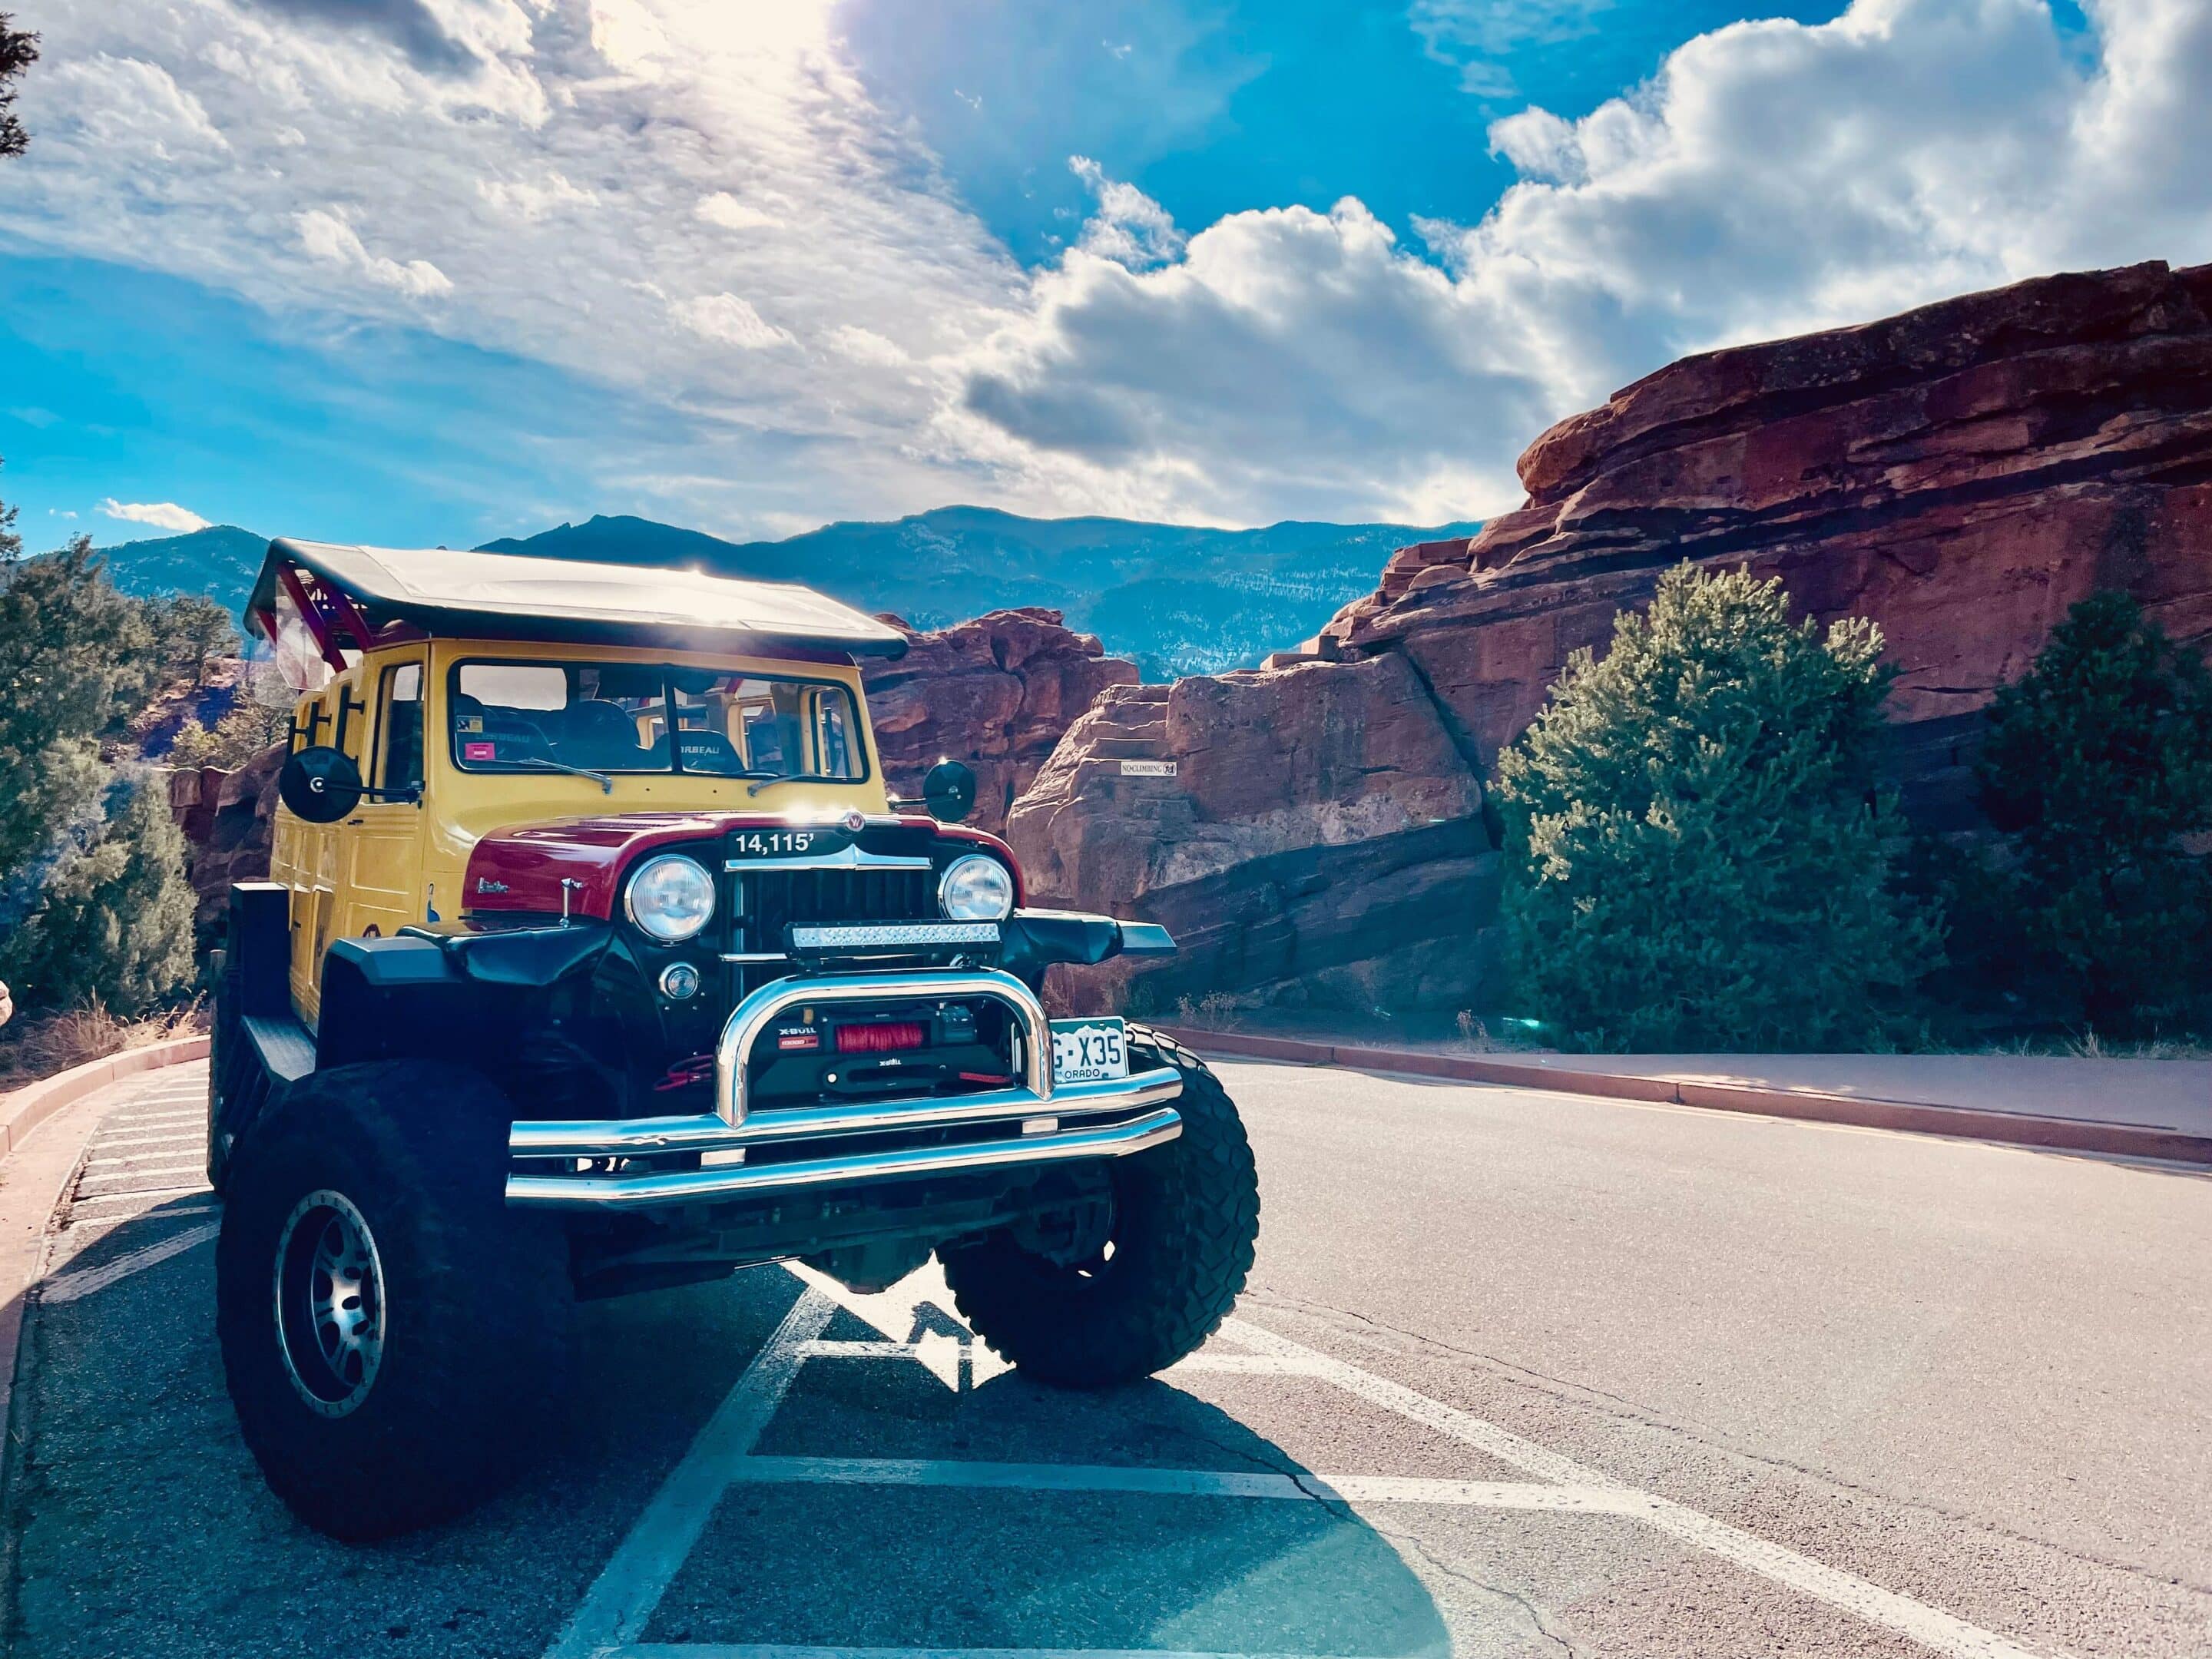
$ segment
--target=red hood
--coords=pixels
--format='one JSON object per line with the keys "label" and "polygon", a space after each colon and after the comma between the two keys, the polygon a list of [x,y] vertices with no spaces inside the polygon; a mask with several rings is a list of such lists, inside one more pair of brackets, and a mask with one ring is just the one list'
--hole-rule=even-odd
{"label": "red hood", "polygon": [[[562,911],[563,880],[569,881],[568,910],[572,915],[608,918],[613,915],[623,875],[639,857],[665,846],[716,839],[738,830],[784,830],[803,826],[774,813],[725,812],[642,813],[559,820],[506,830],[483,838],[471,852],[465,879],[464,911],[527,911],[557,915]],[[988,833],[921,817],[871,816],[858,837],[863,845],[881,835],[910,842],[920,830],[939,840],[971,843],[997,854],[1014,874],[1017,904],[1026,899],[1019,866],[1006,843]]]}

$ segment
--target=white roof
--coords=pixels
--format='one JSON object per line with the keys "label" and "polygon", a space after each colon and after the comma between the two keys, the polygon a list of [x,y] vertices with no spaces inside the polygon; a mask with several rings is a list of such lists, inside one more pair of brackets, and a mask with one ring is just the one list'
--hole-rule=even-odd
{"label": "white roof", "polygon": [[475,551],[389,549],[280,539],[271,544],[250,605],[258,612],[274,602],[279,564],[294,562],[349,596],[374,626],[400,618],[427,625],[441,619],[456,627],[501,636],[731,634],[864,655],[902,655],[907,640],[897,629],[804,586],[711,575],[696,570]]}

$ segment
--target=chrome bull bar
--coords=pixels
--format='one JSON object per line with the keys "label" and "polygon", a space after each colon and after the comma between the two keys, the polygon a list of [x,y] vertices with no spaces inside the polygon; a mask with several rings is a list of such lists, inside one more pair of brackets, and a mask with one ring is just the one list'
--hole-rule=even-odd
{"label": "chrome bull bar", "polygon": [[[515,1207],[626,1209],[871,1181],[1132,1155],[1179,1137],[1181,1074],[1160,1066],[1122,1079],[1054,1085],[1048,1020],[1037,1000],[1017,977],[993,969],[921,969],[897,973],[786,977],[757,989],[732,1010],[716,1047],[714,1109],[708,1114],[599,1121],[516,1121],[510,1125],[510,1158],[542,1162],[509,1170],[505,1200]],[[962,1095],[884,1097],[750,1113],[745,1094],[745,1066],[757,1037],[777,1016],[792,1006],[933,999],[993,999],[1010,1009],[1018,1030],[1018,1085]],[[839,1153],[834,1145],[840,1138],[1004,1123],[1017,1125],[1015,1133],[948,1146],[881,1146]],[[815,1154],[748,1165],[747,1149],[823,1142]],[[653,1168],[650,1159],[690,1152],[702,1155],[697,1169]],[[615,1170],[548,1168],[548,1164],[613,1160]],[[636,1171],[620,1167],[629,1158],[649,1161]],[[1105,1123],[1081,1121],[1135,1113]]]}

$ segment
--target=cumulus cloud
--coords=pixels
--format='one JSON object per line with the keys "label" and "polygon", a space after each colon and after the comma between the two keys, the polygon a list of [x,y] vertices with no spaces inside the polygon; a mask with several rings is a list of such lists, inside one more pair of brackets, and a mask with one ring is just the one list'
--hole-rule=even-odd
{"label": "cumulus cloud", "polygon": [[337,212],[317,209],[297,216],[300,244],[311,258],[325,263],[349,268],[376,285],[413,297],[429,297],[452,293],[453,284],[440,269],[424,259],[413,259],[402,263],[389,257],[370,253],[356,231]]}
{"label": "cumulus cloud", "polygon": [[781,222],[778,216],[742,201],[728,191],[717,191],[699,199],[695,210],[696,216],[710,224],[733,230],[764,229],[776,227]]}
{"label": "cumulus cloud", "polygon": [[1129,184],[1108,179],[1100,165],[1087,156],[1069,157],[1069,169],[1089,186],[1098,200],[1097,210],[1085,223],[1078,246],[1083,252],[1136,270],[1174,260],[1183,252],[1188,241],[1161,204]]}
{"label": "cumulus cloud", "polygon": [[[682,454],[616,457],[599,483],[725,527],[902,512],[957,497],[1025,508],[1253,521],[1291,514],[1433,520],[1490,512],[1517,498],[1510,463],[1537,430],[1687,350],[1840,323],[2055,269],[2212,256],[2212,8],[2203,0],[2087,0],[2089,34],[2063,41],[2044,0],[1858,0],[1831,23],[1743,22],[1691,40],[1641,85],[1578,118],[1503,104],[1490,140],[1520,179],[1477,223],[1418,222],[1410,245],[1355,198],[1327,208],[1267,204],[1187,228],[1137,186],[1075,157],[1097,206],[1064,255],[1024,271],[969,211],[909,127],[876,106],[842,52],[832,0],[108,0],[40,16],[46,59],[22,95],[40,144],[0,179],[0,232],[14,243],[161,267],[283,312],[404,325],[558,367],[667,410]],[[1600,0],[1554,7],[1415,0],[1411,20],[1431,50],[1472,66],[1512,30],[1587,26]]]}
{"label": "cumulus cloud", "polygon": [[207,528],[211,521],[174,502],[126,503],[108,497],[99,503],[99,509],[106,517],[120,521],[145,524],[179,535]]}
{"label": "cumulus cloud", "polygon": [[768,324],[750,302],[729,293],[724,292],[673,302],[670,309],[683,325],[702,337],[747,350],[760,350],[790,341],[787,331]]}
{"label": "cumulus cloud", "polygon": [[1573,122],[1534,109],[1498,122],[1492,142],[1525,175],[1477,225],[1422,225],[1436,260],[1410,255],[1358,204],[1232,214],[1193,236],[1181,258],[1133,271],[1079,246],[1034,283],[1030,305],[969,363],[960,414],[1006,438],[1010,464],[1234,518],[1325,502],[1336,513],[1485,513],[1518,497],[1510,464],[1534,432],[1685,352],[1869,319],[1936,298],[2058,269],[2212,256],[2212,10],[2200,0],[2088,0],[2096,56],[2085,65],[2066,49],[2042,0],[1861,0],[1831,24],[1740,23],[1691,41],[1649,83]]}

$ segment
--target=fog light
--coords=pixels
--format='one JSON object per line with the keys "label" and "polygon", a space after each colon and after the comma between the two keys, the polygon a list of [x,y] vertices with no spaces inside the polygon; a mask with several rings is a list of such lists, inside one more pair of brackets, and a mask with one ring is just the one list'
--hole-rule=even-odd
{"label": "fog light", "polygon": [[665,997],[678,1000],[688,999],[698,991],[701,982],[701,975],[696,967],[689,963],[679,962],[672,963],[663,969],[659,980],[659,989]]}

